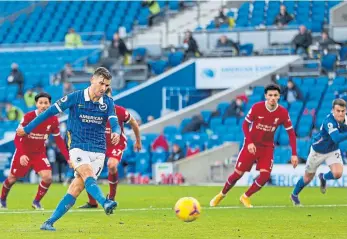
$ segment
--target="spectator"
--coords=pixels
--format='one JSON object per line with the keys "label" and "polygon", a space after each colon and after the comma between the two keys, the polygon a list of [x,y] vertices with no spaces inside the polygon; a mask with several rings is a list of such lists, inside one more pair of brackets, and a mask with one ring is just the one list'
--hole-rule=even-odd
{"label": "spectator", "polygon": [[329,50],[329,46],[331,46],[339,44],[331,38],[329,37],[328,33],[323,31],[321,35],[321,37],[318,42],[319,46],[319,51],[323,54],[327,54]]}
{"label": "spectator", "polygon": [[114,58],[118,58],[119,56],[126,57],[126,53],[127,55],[129,52],[125,43],[122,38],[121,39],[118,33],[115,33],[113,36],[113,37],[109,51],[109,57]]}
{"label": "spectator", "polygon": [[309,47],[312,43],[312,36],[310,32],[308,31],[304,25],[300,25],[299,30],[299,34],[296,35],[292,42],[296,54],[302,55],[306,55]]}
{"label": "spectator", "polygon": [[149,26],[151,26],[153,25],[153,21],[155,17],[159,16],[160,10],[161,10],[159,5],[157,1],[150,0],[146,0],[142,2],[142,6],[144,7],[148,7],[151,14],[150,15],[148,20],[149,22]]}
{"label": "spectator", "polygon": [[276,17],[274,23],[274,25],[277,25],[278,27],[282,27],[286,25],[288,25],[288,23],[294,19],[293,16],[288,13],[285,6],[283,5],[282,4],[280,8],[280,12]]}
{"label": "spectator", "polygon": [[154,151],[155,151],[160,148],[165,151],[169,151],[169,145],[164,135],[162,134],[158,136],[153,142],[151,147],[153,152]]}
{"label": "spectator", "polygon": [[23,88],[24,78],[22,73],[19,69],[19,67],[17,63],[12,63],[11,66],[11,71],[8,77],[7,78],[8,84],[17,84],[19,89],[19,90],[18,94],[22,96],[23,94]]}
{"label": "spectator", "polygon": [[178,145],[180,144],[174,143],[172,147],[172,152],[169,156],[167,162],[173,162],[178,160],[184,158],[184,153],[180,146]]}
{"label": "spectator", "polygon": [[35,101],[35,97],[37,94],[35,91],[34,93],[32,89],[29,89],[24,95],[24,100],[26,104],[27,107],[30,108],[34,106],[35,106],[36,102]]}
{"label": "spectator", "polygon": [[71,47],[73,48],[78,47],[82,47],[83,45],[81,38],[81,36],[75,32],[76,31],[72,28],[70,28],[68,33],[66,34],[65,39],[65,47]]}
{"label": "spectator", "polygon": [[199,145],[192,145],[194,146],[189,146],[187,149],[186,156],[188,157],[199,153],[200,152],[200,148]]}
{"label": "spectator", "polygon": [[216,48],[223,49],[225,49],[225,52],[230,52],[235,56],[239,54],[239,48],[237,44],[231,40],[229,39],[224,35],[223,34],[217,42]]}
{"label": "spectator", "polygon": [[232,101],[232,102],[228,108],[226,110],[223,117],[223,121],[226,118],[231,117],[235,117],[240,118],[244,116],[245,115],[244,110],[243,108],[244,104],[242,100],[243,99],[237,98],[236,100]]}
{"label": "spectator", "polygon": [[64,66],[64,69],[60,72],[61,80],[61,81],[65,82],[66,81],[71,77],[74,76],[73,68],[72,67],[70,63],[66,63]]}
{"label": "spectator", "polygon": [[63,94],[64,96],[68,94],[74,92],[72,91],[76,91],[75,90],[72,84],[71,83],[66,81],[65,83],[64,81],[63,88]]}
{"label": "spectator", "polygon": [[229,24],[229,19],[224,13],[224,8],[220,8],[219,11],[219,13],[217,17],[215,17],[215,25],[218,29],[220,26],[220,25],[225,24]]}
{"label": "spectator", "polygon": [[22,119],[24,115],[23,111],[17,107],[12,105],[11,103],[6,103],[6,114],[7,120],[12,121],[18,121],[22,120]]}
{"label": "spectator", "polygon": [[185,56],[188,59],[194,57],[200,57],[201,55],[199,48],[196,41],[195,40],[192,35],[192,32],[190,31],[186,31],[184,40]]}
{"label": "spectator", "polygon": [[292,80],[288,80],[287,85],[284,89],[282,94],[284,98],[283,99],[289,103],[296,102],[294,101],[299,101],[303,100],[303,97],[300,91],[297,87]]}
{"label": "spectator", "polygon": [[182,133],[193,132],[199,132],[201,128],[205,126],[208,127],[208,124],[205,122],[204,121],[201,115],[195,115],[191,118],[193,119],[183,128]]}

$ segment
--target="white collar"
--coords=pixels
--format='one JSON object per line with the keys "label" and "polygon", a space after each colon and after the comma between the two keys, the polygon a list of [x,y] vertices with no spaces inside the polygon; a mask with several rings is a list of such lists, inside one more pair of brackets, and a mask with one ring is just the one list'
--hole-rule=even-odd
{"label": "white collar", "polygon": [[[90,97],[89,96],[89,92],[88,94],[89,87],[85,89],[84,92],[84,97],[85,101],[91,101]],[[101,97],[100,98],[98,102],[102,105],[104,104],[103,100],[103,96]]]}
{"label": "white collar", "polygon": [[265,106],[267,110],[271,113],[277,110],[277,109],[279,105],[278,102],[276,106],[273,110],[271,110],[269,109],[266,104],[266,100],[265,102]]}
{"label": "white collar", "polygon": [[40,115],[39,114],[37,108],[35,111],[36,116]]}

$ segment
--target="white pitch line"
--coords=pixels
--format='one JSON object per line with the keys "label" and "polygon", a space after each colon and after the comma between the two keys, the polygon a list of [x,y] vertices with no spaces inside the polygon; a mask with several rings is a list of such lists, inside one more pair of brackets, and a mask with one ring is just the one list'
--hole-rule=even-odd
{"label": "white pitch line", "polygon": [[[14,210],[0,209],[0,214],[29,214],[46,213],[50,213],[54,211],[55,210],[34,210],[20,209]],[[116,213],[120,211],[120,212],[145,211],[164,211],[173,210],[173,208],[128,208],[122,209],[116,209]],[[326,208],[343,207],[347,207],[347,204],[330,204],[332,205],[326,204],[328,205],[305,205],[301,207],[295,207],[298,208]],[[288,205],[266,205],[262,206],[254,206],[254,208],[248,210],[260,209],[264,209],[269,208],[267,209],[286,208],[295,208],[294,206]],[[233,209],[248,209],[242,206],[222,206],[220,207],[202,207],[203,210],[212,210]],[[99,212],[103,212],[103,210],[101,209],[73,209],[68,212],[71,213],[77,213],[86,212],[90,213]]]}

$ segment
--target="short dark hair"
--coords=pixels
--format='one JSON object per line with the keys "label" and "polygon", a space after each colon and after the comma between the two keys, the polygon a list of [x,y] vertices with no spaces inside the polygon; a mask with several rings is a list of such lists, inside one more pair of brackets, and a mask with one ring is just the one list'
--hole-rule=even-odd
{"label": "short dark hair", "polygon": [[267,94],[268,91],[274,90],[278,91],[279,94],[281,94],[281,91],[280,86],[279,86],[275,84],[269,84],[271,85],[267,85],[264,90],[264,94]]}
{"label": "short dark hair", "polygon": [[334,108],[336,104],[337,105],[343,107],[347,108],[346,107],[346,101],[340,98],[336,99],[333,101],[332,107]]}
{"label": "short dark hair", "polygon": [[36,103],[39,99],[40,98],[48,98],[48,99],[51,104],[51,97],[48,93],[44,92],[41,92],[35,96],[35,101]]}
{"label": "short dark hair", "polygon": [[109,80],[113,79],[112,78],[112,76],[110,72],[104,67],[98,67],[95,71],[93,75],[96,76],[101,76],[106,79]]}

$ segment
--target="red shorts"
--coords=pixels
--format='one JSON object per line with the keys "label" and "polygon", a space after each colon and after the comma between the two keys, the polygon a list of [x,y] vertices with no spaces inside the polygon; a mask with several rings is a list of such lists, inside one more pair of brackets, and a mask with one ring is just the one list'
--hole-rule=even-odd
{"label": "red shorts", "polygon": [[124,149],[124,147],[122,146],[113,146],[111,147],[107,147],[106,154],[106,158],[116,158],[118,161],[119,162],[121,161]]}
{"label": "red shorts", "polygon": [[38,153],[24,154],[28,156],[29,160],[28,165],[23,167],[20,163],[20,156],[22,156],[15,152],[12,159],[11,167],[11,171],[10,171],[15,177],[20,178],[25,176],[31,168],[35,170],[36,174],[43,170],[52,170],[51,167],[50,163],[47,158],[46,153]]}
{"label": "red shorts", "polygon": [[266,170],[270,172],[272,171],[273,164],[273,160],[274,148],[272,147],[256,146],[256,154],[251,154],[246,146],[244,146],[240,152],[238,156],[238,157],[235,169],[236,169],[243,172],[249,172],[251,169],[254,163],[258,163],[256,169],[258,170],[262,170],[260,169]]}

